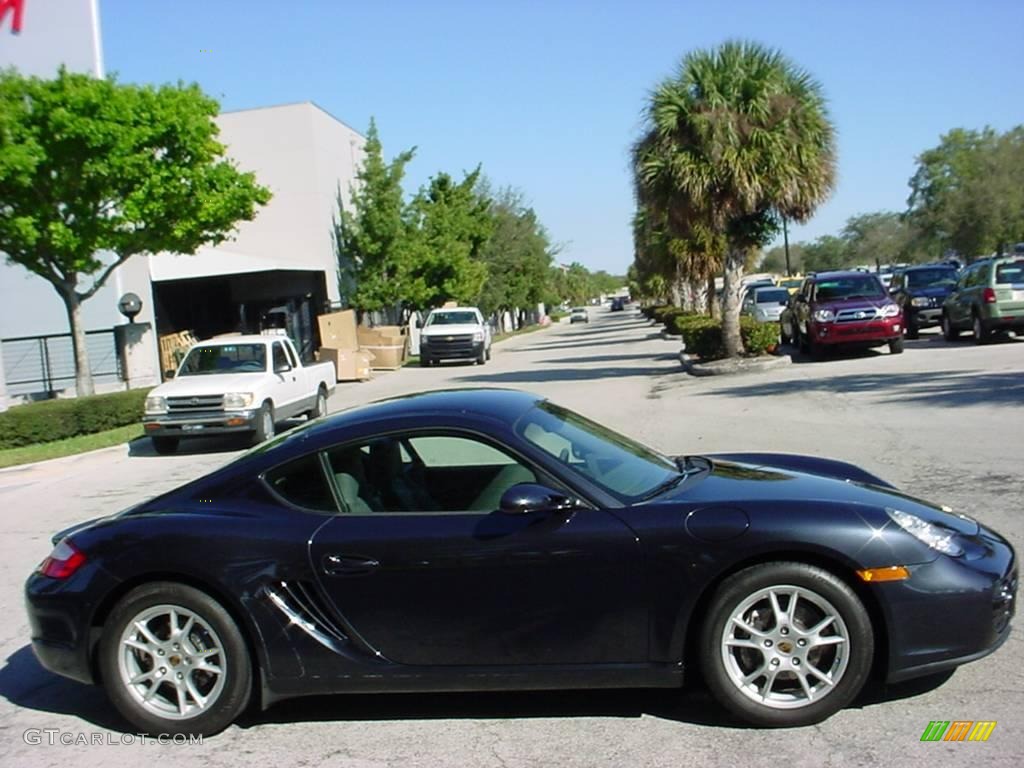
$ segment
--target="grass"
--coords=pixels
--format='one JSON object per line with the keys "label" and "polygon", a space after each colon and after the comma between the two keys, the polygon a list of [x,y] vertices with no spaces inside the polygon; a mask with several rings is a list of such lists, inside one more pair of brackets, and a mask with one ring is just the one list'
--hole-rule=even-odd
{"label": "grass", "polygon": [[14,466],[83,453],[128,442],[143,435],[142,424],[133,424],[89,435],[83,435],[52,442],[0,450],[0,468]]}
{"label": "grass", "polygon": [[515,331],[508,333],[496,335],[493,339],[493,343],[497,343],[516,336],[541,330],[547,328],[552,327],[555,323],[550,324],[545,326],[538,323],[523,327]]}

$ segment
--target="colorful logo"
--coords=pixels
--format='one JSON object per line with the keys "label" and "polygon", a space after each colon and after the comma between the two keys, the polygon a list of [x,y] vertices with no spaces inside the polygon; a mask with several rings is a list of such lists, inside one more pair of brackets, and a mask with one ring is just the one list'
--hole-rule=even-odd
{"label": "colorful logo", "polygon": [[998,721],[930,721],[926,727],[921,737],[920,741],[988,741]]}
{"label": "colorful logo", "polygon": [[22,24],[24,0],[0,0],[0,25],[2,25],[8,12],[12,12],[11,33],[18,34],[21,32]]}

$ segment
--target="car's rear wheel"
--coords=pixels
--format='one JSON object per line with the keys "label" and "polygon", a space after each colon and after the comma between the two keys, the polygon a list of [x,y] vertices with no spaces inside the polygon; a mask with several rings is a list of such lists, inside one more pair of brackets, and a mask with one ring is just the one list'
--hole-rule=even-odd
{"label": "car's rear wheel", "polygon": [[947,342],[952,342],[957,340],[961,333],[955,329],[949,316],[947,313],[943,313],[941,323],[942,330],[944,338]]}
{"label": "car's rear wheel", "polygon": [[195,588],[172,582],[153,582],[130,591],[115,607],[106,621],[100,643],[99,662],[103,683],[114,706],[136,729],[153,734],[214,734],[226,728],[247,706],[252,686],[251,660],[243,637],[233,618],[216,600]]}
{"label": "car's rear wheel", "polygon": [[170,455],[175,453],[179,445],[179,438],[167,436],[153,436],[151,439],[154,449],[159,455]]}
{"label": "car's rear wheel", "polygon": [[992,331],[988,328],[979,314],[975,313],[973,317],[972,330],[974,340],[976,344],[986,344],[990,339]]}
{"label": "car's rear wheel", "polygon": [[732,575],[717,588],[703,626],[700,645],[702,673],[713,695],[727,709],[742,720],[759,726],[782,727],[802,726],[822,721],[851,702],[865,684],[872,663],[874,640],[869,618],[861,601],[845,582],[824,569],[802,563],[782,562],[756,565]]}
{"label": "car's rear wheel", "polygon": [[903,338],[897,338],[889,341],[888,345],[891,354],[902,354],[904,350],[904,342]]}
{"label": "car's rear wheel", "polygon": [[314,406],[308,414],[309,418],[312,419],[323,417],[327,414],[327,393],[325,388],[322,385],[318,390]]}

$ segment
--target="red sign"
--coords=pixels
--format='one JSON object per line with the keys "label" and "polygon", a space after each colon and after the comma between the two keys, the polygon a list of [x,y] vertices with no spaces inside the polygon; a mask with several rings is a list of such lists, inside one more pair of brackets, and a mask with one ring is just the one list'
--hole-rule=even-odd
{"label": "red sign", "polygon": [[2,26],[3,22],[9,11],[13,12],[11,24],[11,29],[12,33],[17,34],[21,32],[23,11],[24,0],[0,0],[0,26]]}

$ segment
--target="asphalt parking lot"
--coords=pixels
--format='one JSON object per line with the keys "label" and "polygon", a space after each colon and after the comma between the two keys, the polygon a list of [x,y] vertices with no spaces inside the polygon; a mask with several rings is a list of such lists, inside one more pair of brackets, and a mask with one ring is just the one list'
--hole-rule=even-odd
{"label": "asphalt parking lot", "polygon": [[[65,681],[43,670],[32,657],[20,588],[28,574],[49,551],[49,535],[75,521],[110,513],[196,476],[237,455],[237,444],[209,440],[184,445],[178,456],[157,457],[144,442],[74,458],[0,472],[3,535],[0,539],[0,608],[6,618],[0,631],[0,761],[5,765],[100,765],[181,760],[215,766],[321,764],[344,766],[623,766],[781,764],[789,766],[878,765],[897,757],[901,765],[1020,765],[1024,757],[1024,639],[1019,628],[999,652],[943,678],[868,690],[859,702],[819,726],[787,731],[752,730],[733,724],[702,690],[376,696],[342,696],[283,702],[198,745],[121,744],[125,727],[100,690]],[[668,340],[632,311],[612,314],[599,309],[590,325],[562,325],[502,342],[488,365],[405,369],[362,384],[339,385],[331,410],[406,392],[448,387],[499,386],[533,390],[666,451],[696,453],[732,449],[799,452],[853,461],[907,491],[971,514],[1005,534],[1018,549],[1024,544],[1024,339],[975,347],[968,339],[952,345],[928,330],[901,355],[873,352],[815,362],[801,358],[768,372],[696,380],[680,371],[677,341]],[[929,720],[997,720],[988,743],[921,743],[920,738]],[[49,744],[45,728],[75,735],[75,745]],[[84,747],[78,734],[99,741]]]}

